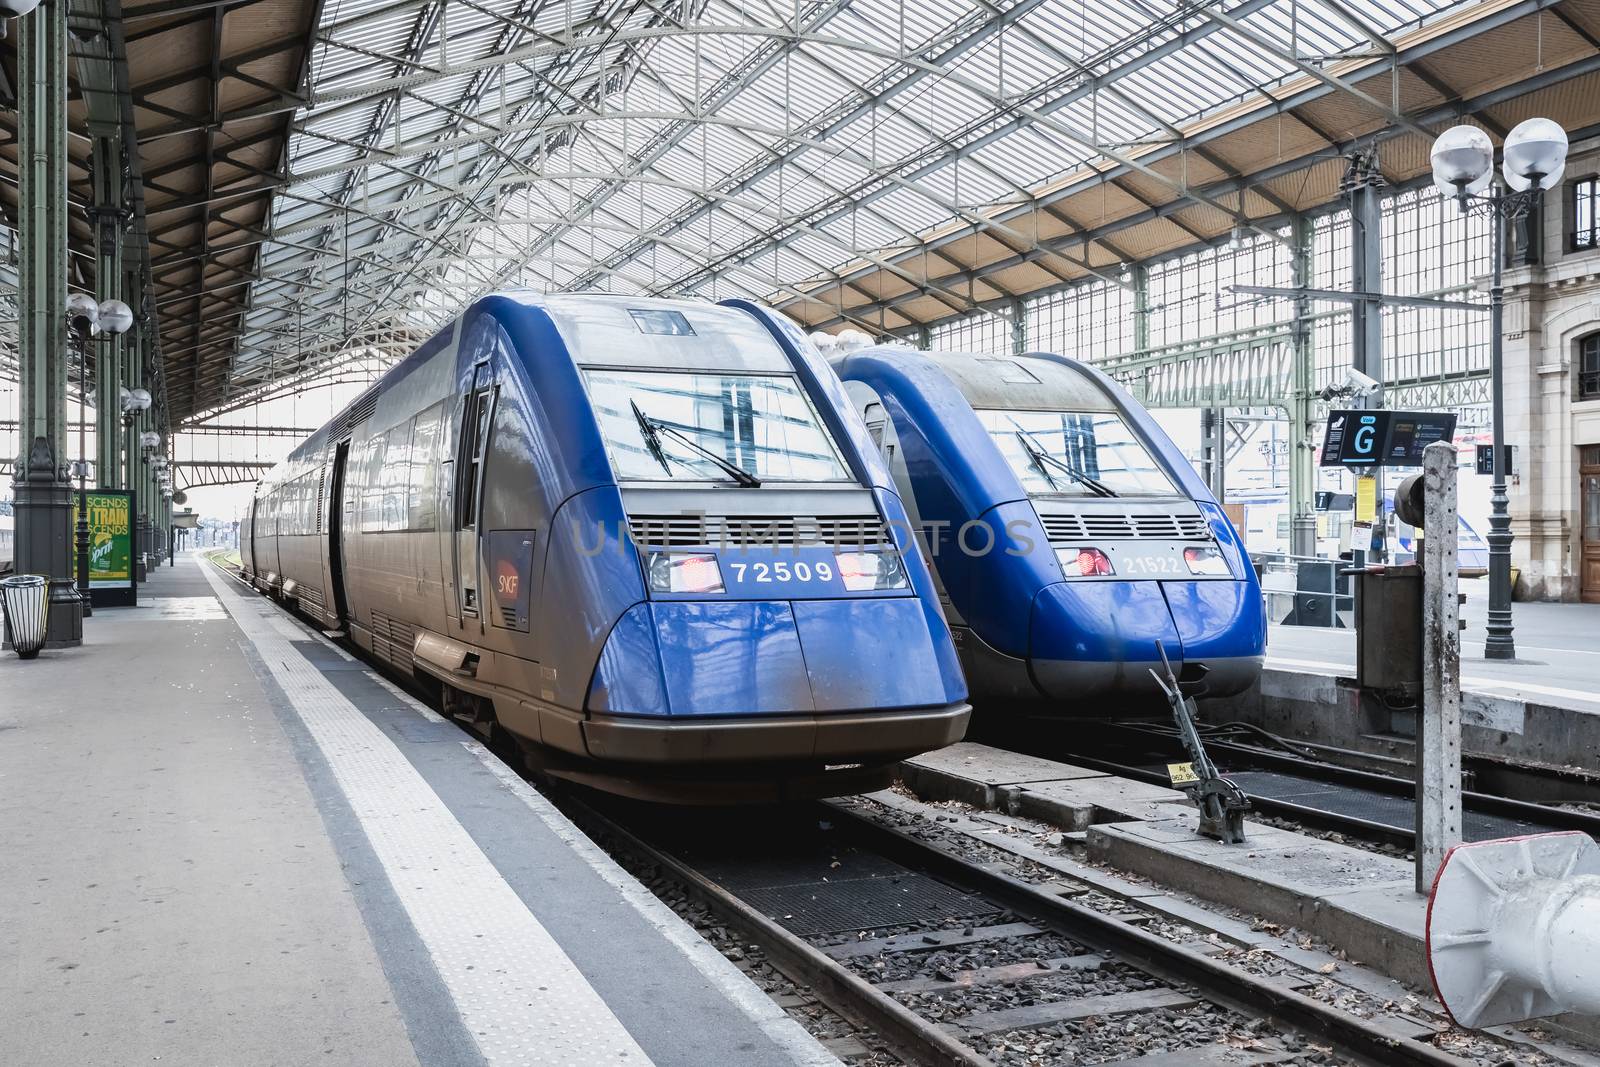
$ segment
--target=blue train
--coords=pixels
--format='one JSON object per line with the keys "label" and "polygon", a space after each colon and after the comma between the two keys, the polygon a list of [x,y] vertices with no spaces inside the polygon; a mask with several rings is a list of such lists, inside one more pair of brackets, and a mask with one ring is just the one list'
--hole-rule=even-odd
{"label": "blue train", "polygon": [[881,462],[830,367],[791,323],[761,307],[595,295],[538,296],[520,293],[483,298],[383,377],[261,481],[241,530],[241,554],[249,580],[331,629],[343,629],[375,658],[436,688],[445,709],[486,733],[503,729],[552,773],[640,796],[692,801],[849,792],[881,779],[892,762],[960,739],[970,711],[955,649],[916,542],[894,540],[908,522]]}
{"label": "blue train", "polygon": [[835,363],[929,555],[973,696],[1109,717],[1145,715],[1166,709],[1150,670],[1159,667],[1158,640],[1182,681],[1203,682],[1210,695],[1228,695],[1246,689],[1262,669],[1267,629],[1259,584],[1237,534],[1193,468],[1144,409],[1104,374],[1072,358],[1040,353],[1009,357],[876,347],[842,357]]}

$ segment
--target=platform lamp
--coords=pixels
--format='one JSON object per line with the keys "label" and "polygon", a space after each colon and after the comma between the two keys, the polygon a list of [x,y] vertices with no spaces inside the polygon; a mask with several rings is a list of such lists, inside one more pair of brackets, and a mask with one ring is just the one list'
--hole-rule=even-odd
{"label": "platform lamp", "polygon": [[78,481],[77,519],[75,529],[75,563],[76,583],[85,616],[92,614],[89,592],[89,567],[90,541],[85,494],[88,481],[89,464],[87,460],[86,437],[88,390],[87,376],[88,360],[88,341],[98,322],[98,305],[92,297],[82,293],[72,293],[67,296],[64,309],[69,343],[79,365],[79,457],[73,465],[72,474]]}
{"label": "platform lamp", "polygon": [[1494,181],[1494,147],[1487,134],[1477,127],[1464,125],[1451,128],[1437,137],[1431,152],[1434,180],[1443,193],[1456,199],[1463,212],[1477,212],[1491,219],[1492,278],[1490,296],[1493,482],[1488,536],[1490,592],[1484,656],[1487,660],[1515,658],[1510,570],[1512,538],[1510,525],[1504,421],[1503,327],[1504,293],[1502,276],[1504,231],[1508,223],[1537,212],[1544,190],[1556,187],[1563,175],[1568,149],[1568,136],[1557,123],[1545,118],[1532,118],[1519,123],[1506,135],[1502,151],[1502,185]]}

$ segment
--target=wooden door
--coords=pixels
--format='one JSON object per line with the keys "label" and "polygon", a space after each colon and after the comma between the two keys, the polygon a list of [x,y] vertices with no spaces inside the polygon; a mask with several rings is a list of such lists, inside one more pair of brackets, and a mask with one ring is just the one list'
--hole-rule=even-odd
{"label": "wooden door", "polygon": [[1581,579],[1581,597],[1584,602],[1600,603],[1600,446],[1586,446],[1581,450],[1580,483],[1581,550],[1579,563]]}

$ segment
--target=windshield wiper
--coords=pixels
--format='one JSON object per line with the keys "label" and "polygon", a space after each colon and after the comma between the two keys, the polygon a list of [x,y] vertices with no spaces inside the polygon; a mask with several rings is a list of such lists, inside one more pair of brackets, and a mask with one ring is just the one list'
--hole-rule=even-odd
{"label": "windshield wiper", "polygon": [[[1046,461],[1087,488],[1097,496],[1106,497],[1114,497],[1118,495],[1114,490],[1039,446],[1032,438],[1028,431],[1024,429],[1012,418],[1019,439],[1029,453],[1036,468]],[[1055,482],[1046,475],[1046,480],[1054,487]]]}
{"label": "windshield wiper", "polygon": [[1050,474],[1041,457],[1044,454],[1037,450],[1020,429],[1015,435],[1029,457],[1030,465],[1045,479],[1051,490],[1056,490],[1060,488],[1055,480]]}
{"label": "windshield wiper", "polygon": [[758,488],[762,483],[754,474],[705,448],[686,434],[668,424],[643,413],[636,403],[629,401],[645,435],[646,442],[658,460],[670,473],[665,454],[660,445],[660,435],[668,434],[714,463],[743,487]]}
{"label": "windshield wiper", "polygon": [[645,415],[635,402],[630,399],[630,406],[640,428],[643,439],[650,453],[668,475],[673,472],[667,456],[661,445],[659,432],[650,418]]}

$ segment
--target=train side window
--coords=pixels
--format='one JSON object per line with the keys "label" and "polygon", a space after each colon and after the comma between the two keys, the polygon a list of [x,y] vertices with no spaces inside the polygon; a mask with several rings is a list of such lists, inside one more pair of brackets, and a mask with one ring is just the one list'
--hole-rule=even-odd
{"label": "train side window", "polygon": [[458,527],[462,529],[475,529],[477,513],[477,494],[479,474],[486,450],[491,409],[492,389],[480,389],[470,396],[464,420],[463,461],[460,468],[461,490],[458,494]]}
{"label": "train side window", "polygon": [[408,492],[410,476],[411,422],[407,420],[392,427],[386,434],[382,460],[383,497],[382,512],[382,529],[389,531],[406,530],[408,519]]}
{"label": "train side window", "polygon": [[885,432],[886,414],[881,403],[873,402],[867,405],[863,412],[865,422],[872,442],[881,452]]}
{"label": "train side window", "polygon": [[436,529],[436,473],[439,460],[438,452],[439,424],[443,405],[434,405],[415,417],[410,457],[408,528],[417,531],[430,531]]}
{"label": "train side window", "polygon": [[365,430],[363,435],[352,449],[350,465],[351,471],[358,472],[359,478],[355,491],[359,493],[360,508],[359,529],[364,533],[379,532],[382,528],[382,448],[379,443],[382,439]]}

